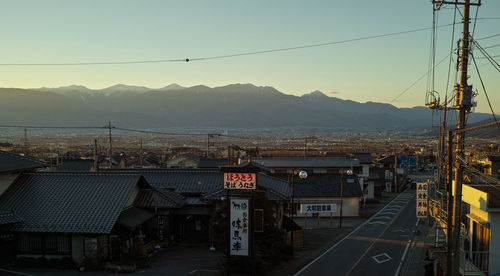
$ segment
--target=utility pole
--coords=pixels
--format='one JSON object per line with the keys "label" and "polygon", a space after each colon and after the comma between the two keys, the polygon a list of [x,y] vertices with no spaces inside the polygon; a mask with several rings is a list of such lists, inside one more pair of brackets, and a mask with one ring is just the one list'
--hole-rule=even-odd
{"label": "utility pole", "polygon": [[140,143],[140,152],[139,156],[140,160],[140,167],[143,168],[143,148],[142,139],[143,138],[139,139]]}
{"label": "utility pole", "polygon": [[97,158],[98,160],[97,151],[97,139],[95,139],[94,142],[93,157],[94,157],[93,164],[93,171],[98,171],[98,162]]}
{"label": "utility pole", "polygon": [[[465,0],[464,4],[463,25],[463,33],[460,65],[461,69],[460,86],[456,85],[455,92],[455,107],[459,110],[457,125],[457,131],[465,128],[466,122],[465,115],[469,112],[472,105],[472,86],[469,86],[467,82],[468,57],[469,53],[469,22],[470,0]],[[460,157],[464,158],[464,149],[465,133],[458,132],[456,138],[455,179],[454,213],[453,228],[453,267],[450,275],[459,275],[460,249],[460,238],[462,195],[462,187],[463,169],[459,160]]]}
{"label": "utility pole", "polygon": [[397,175],[397,156],[395,150],[394,152],[394,179],[395,191],[397,194],[398,190]]}
{"label": "utility pole", "polygon": [[24,128],[24,153],[26,157],[28,153],[28,148],[27,133],[27,128]]}
{"label": "utility pole", "polygon": [[112,126],[110,121],[109,120],[108,125],[106,128],[108,128],[109,132],[109,168],[112,168]]}
{"label": "utility pole", "polygon": [[307,155],[307,137],[303,138],[305,139],[304,142],[304,157],[308,156]]}
{"label": "utility pole", "polygon": [[210,142],[209,142],[211,135],[212,134],[207,134],[206,141],[206,158],[208,158],[209,154],[209,148]]}
{"label": "utility pole", "polygon": [[453,251],[452,228],[453,223],[453,219],[452,212],[453,214],[452,204],[453,200],[452,189],[453,160],[453,137],[451,131],[447,131],[447,139],[448,144],[447,151],[448,152],[447,165],[446,189],[447,195],[447,239],[447,270],[448,272],[452,271],[452,256],[451,252]]}

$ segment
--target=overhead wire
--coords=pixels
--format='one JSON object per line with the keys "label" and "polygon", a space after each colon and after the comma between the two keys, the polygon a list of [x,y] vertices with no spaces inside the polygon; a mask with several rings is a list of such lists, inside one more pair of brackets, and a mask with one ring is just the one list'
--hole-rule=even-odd
{"label": "overhead wire", "polygon": [[[186,62],[210,60],[244,56],[256,55],[277,52],[296,50],[310,48],[327,46],[347,43],[366,40],[411,33],[423,31],[431,29],[430,27],[401,31],[375,35],[361,37],[324,43],[312,44],[297,46],[272,49],[249,52],[236,53],[232,54],[213,56],[190,58],[167,59],[147,60],[125,61],[94,62],[78,62],[56,63],[0,63],[0,66],[77,66],[100,65],[114,65],[137,64],[157,63],[178,62]],[[440,28],[449,26],[452,24],[446,24],[437,27]]]}
{"label": "overhead wire", "polygon": [[496,124],[499,131],[500,131],[500,125],[499,125],[494,111],[492,106],[488,95],[483,81],[478,67],[475,59],[473,54],[471,52],[471,56],[474,64],[481,84],[487,100],[489,106],[494,120],[497,124]]}

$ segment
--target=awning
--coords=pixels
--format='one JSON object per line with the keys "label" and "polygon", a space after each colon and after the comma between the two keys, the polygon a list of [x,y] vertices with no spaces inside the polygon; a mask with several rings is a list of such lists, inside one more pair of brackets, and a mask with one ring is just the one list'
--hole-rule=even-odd
{"label": "awning", "polygon": [[117,221],[117,224],[133,229],[147,221],[153,217],[154,217],[154,213],[146,210],[134,207],[131,207],[121,212],[121,213]]}

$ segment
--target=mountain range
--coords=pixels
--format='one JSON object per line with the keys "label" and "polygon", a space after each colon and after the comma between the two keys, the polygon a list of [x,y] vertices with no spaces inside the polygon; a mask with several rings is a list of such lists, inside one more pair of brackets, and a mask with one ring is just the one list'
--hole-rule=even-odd
{"label": "mountain range", "polygon": [[[76,85],[54,88],[19,89],[15,88],[0,88],[0,125],[94,126],[101,126],[110,121],[115,125],[123,127],[146,128],[181,127],[264,128],[321,128],[344,129],[403,129],[431,127],[433,120],[432,111],[426,107],[400,108],[385,103],[369,102],[362,103],[328,96],[318,90],[301,96],[288,95],[268,86],[262,87],[249,84],[235,84],[212,88],[201,85],[190,87],[183,87],[175,83],[159,89],[151,89],[146,87],[118,84],[104,89],[95,90]],[[475,122],[490,118],[492,114],[472,113],[469,117],[469,122]]]}

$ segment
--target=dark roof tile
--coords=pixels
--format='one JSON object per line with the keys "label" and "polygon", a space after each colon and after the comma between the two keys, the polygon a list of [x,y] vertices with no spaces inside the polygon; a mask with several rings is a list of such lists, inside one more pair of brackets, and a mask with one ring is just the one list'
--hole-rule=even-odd
{"label": "dark roof tile", "polygon": [[8,230],[24,232],[56,232],[79,233],[109,233],[119,216],[132,192],[136,186],[150,187],[139,174],[121,174],[97,172],[77,173],[49,172],[51,173],[22,173],[11,185],[0,198],[0,211],[13,210],[22,218],[23,222],[7,226]]}

